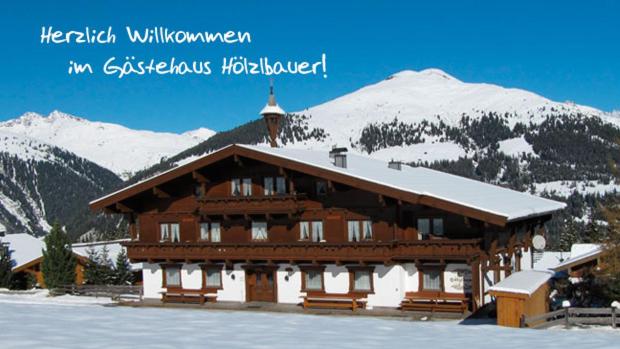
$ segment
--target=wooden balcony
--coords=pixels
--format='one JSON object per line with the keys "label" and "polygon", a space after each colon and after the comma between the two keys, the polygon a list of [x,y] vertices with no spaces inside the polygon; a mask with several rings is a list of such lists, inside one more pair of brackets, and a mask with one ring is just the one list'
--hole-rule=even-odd
{"label": "wooden balcony", "polygon": [[198,198],[200,212],[207,215],[237,215],[268,214],[294,214],[303,210],[304,207],[303,202],[307,197],[302,194],[287,194],[283,195],[276,195],[264,196],[260,195],[254,196],[236,196]]}
{"label": "wooden balcony", "polygon": [[367,242],[334,244],[330,243],[310,243],[306,242],[284,243],[247,243],[241,244],[198,242],[172,243],[153,243],[131,242],[125,243],[129,258],[134,262],[189,262],[193,263],[216,262],[270,262],[315,263],[325,262],[340,263],[376,263],[413,262],[428,260],[466,260],[478,256],[482,253],[480,239],[460,240],[445,240],[410,241],[406,242]]}

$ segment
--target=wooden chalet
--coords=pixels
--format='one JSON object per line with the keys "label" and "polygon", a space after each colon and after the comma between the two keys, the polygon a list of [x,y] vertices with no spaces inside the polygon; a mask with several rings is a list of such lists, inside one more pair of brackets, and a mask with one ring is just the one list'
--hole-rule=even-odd
{"label": "wooden chalet", "polygon": [[272,96],[262,113],[267,121],[272,148],[235,144],[91,202],[91,210],[125,215],[130,224],[131,241],[124,243],[132,263],[143,262],[144,296],[168,301],[198,301],[273,302],[301,304],[307,307],[390,307],[415,310],[454,311],[475,310],[485,303],[486,288],[521,268],[521,252],[529,248],[532,236],[544,233],[543,224],[565,204],[421,167],[412,167],[396,162],[389,163],[349,153],[344,149],[321,151],[278,148],[275,141],[279,119],[283,113]]}

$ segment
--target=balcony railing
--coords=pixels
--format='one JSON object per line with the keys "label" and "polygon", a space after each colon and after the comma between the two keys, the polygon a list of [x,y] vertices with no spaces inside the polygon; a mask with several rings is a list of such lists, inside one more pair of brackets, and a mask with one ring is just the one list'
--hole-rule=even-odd
{"label": "balcony railing", "polygon": [[451,240],[441,240],[390,242],[327,243],[296,242],[292,243],[245,243],[241,244],[200,242],[170,243],[155,243],[129,242],[125,243],[129,257],[133,262],[184,261],[198,262],[213,261],[269,261],[312,262],[334,262],[338,263],[355,262],[414,262],[420,260],[466,260],[481,254],[481,239]]}
{"label": "balcony railing", "polygon": [[304,209],[303,201],[307,197],[302,194],[283,194],[285,195],[253,196],[237,196],[215,197],[206,197],[198,199],[200,212],[209,215],[232,215],[255,214],[263,214],[267,213],[276,214],[292,214],[300,211]]}

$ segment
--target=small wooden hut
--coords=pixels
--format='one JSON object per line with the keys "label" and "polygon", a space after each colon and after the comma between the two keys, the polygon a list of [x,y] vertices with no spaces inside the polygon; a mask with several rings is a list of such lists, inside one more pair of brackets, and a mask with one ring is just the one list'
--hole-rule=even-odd
{"label": "small wooden hut", "polygon": [[532,316],[548,312],[549,306],[549,289],[548,280],[552,277],[553,273],[545,271],[528,270],[515,273],[493,286],[489,290],[489,294],[496,298],[497,314],[497,324],[501,326],[514,327],[520,327],[520,323],[522,316]]}

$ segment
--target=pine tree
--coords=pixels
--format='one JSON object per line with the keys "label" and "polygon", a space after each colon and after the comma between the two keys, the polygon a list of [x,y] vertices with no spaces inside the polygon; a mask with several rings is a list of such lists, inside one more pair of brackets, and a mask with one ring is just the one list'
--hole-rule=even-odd
{"label": "pine tree", "polygon": [[13,263],[11,259],[11,251],[7,245],[3,245],[0,239],[0,288],[9,288],[11,285],[12,275],[12,271]]}
{"label": "pine tree", "polygon": [[121,250],[121,252],[117,255],[115,273],[115,283],[118,285],[125,285],[132,284],[134,280],[129,261],[126,254],[125,250]]}
{"label": "pine tree", "polygon": [[114,284],[116,277],[114,269],[112,268],[112,264],[109,258],[109,253],[107,248],[105,245],[99,252],[92,248],[87,251],[88,255],[88,261],[85,267],[85,283],[93,285],[105,285]]}
{"label": "pine tree", "polygon": [[97,262],[98,255],[95,249],[89,248],[87,251],[87,257],[88,259],[85,266],[84,271],[84,280],[86,284],[99,284],[101,279],[100,274],[100,269]]}
{"label": "pine tree", "polygon": [[602,256],[598,265],[596,274],[598,283],[605,298],[610,301],[616,300],[620,300],[620,204],[616,203],[604,209],[603,210],[608,223],[608,231],[604,246],[605,252]]}
{"label": "pine tree", "polygon": [[49,234],[44,238],[45,246],[43,253],[43,259],[41,267],[45,283],[48,289],[56,288],[63,285],[73,284],[75,281],[75,273],[76,261],[71,249],[71,243],[66,233],[60,227],[58,223],[54,223],[53,227]]}

